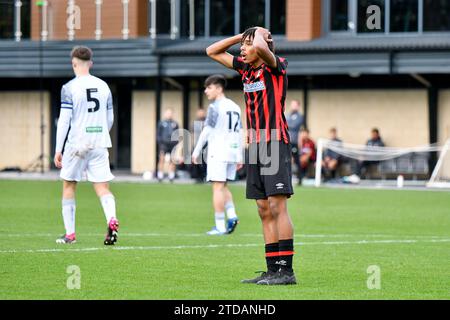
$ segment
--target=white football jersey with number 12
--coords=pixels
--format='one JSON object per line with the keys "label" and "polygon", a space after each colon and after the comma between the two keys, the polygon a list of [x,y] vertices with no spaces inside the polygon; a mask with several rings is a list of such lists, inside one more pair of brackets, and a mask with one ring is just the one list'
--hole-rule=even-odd
{"label": "white football jersey with number 12", "polygon": [[237,163],[242,161],[242,134],[241,111],[238,105],[228,98],[223,98],[213,102],[209,107],[205,125],[213,128],[208,139],[208,161],[219,161],[233,163]]}

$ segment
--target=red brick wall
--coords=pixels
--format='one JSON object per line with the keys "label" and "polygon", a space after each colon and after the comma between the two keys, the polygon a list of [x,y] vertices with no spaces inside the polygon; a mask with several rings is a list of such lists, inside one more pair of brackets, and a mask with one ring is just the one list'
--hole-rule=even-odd
{"label": "red brick wall", "polygon": [[286,36],[288,40],[300,40],[307,41],[321,36],[321,0],[286,0]]}
{"label": "red brick wall", "polygon": [[[107,39],[122,38],[123,18],[123,6],[121,0],[103,0],[101,11],[101,19],[102,39]],[[66,40],[68,31],[66,24],[68,17],[66,12],[68,0],[48,0],[48,20],[49,40]],[[147,0],[130,0],[128,7],[128,19],[129,37],[148,36],[147,17]],[[81,28],[75,31],[75,39],[95,39],[96,11],[95,0],[76,0],[75,4],[80,7],[81,13]],[[32,5],[32,21],[31,25],[32,39],[37,40],[40,34],[39,27],[39,9],[36,5]]]}

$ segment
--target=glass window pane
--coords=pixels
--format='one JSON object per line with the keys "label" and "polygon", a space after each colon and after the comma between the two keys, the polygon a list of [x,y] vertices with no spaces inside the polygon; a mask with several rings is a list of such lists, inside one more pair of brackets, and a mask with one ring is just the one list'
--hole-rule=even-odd
{"label": "glass window pane", "polygon": [[159,34],[170,34],[171,28],[171,0],[157,0],[156,7],[156,32]]}
{"label": "glass window pane", "polygon": [[22,0],[21,15],[21,26],[22,38],[28,39],[30,38],[31,30],[30,19],[31,21],[31,5],[30,0]]}
{"label": "glass window pane", "polygon": [[205,34],[205,0],[195,0],[195,35],[198,36],[204,36]]}
{"label": "glass window pane", "polygon": [[0,38],[3,39],[12,39],[14,36],[14,1],[9,0],[11,1],[1,1],[0,4]]}
{"label": "glass window pane", "polygon": [[344,31],[348,30],[348,18],[349,20],[348,11],[348,0],[331,0],[330,15],[330,31]]}
{"label": "glass window pane", "polygon": [[[385,20],[385,0],[358,0],[358,15],[357,22],[358,20],[357,33],[370,33],[385,32],[384,18]],[[368,8],[372,6],[376,6],[371,10],[367,13]]]}
{"label": "glass window pane", "polygon": [[189,37],[190,27],[190,15],[189,0],[181,0],[180,3],[180,36],[183,37]]}
{"label": "glass window pane", "polygon": [[283,34],[283,36],[286,32],[286,1],[284,0],[272,0],[271,2],[270,15],[270,30],[272,34]]}
{"label": "glass window pane", "polygon": [[210,35],[213,36],[234,35],[234,25],[235,21],[234,8],[234,1],[230,0],[226,1],[220,0],[210,0]]}
{"label": "glass window pane", "polygon": [[240,23],[241,31],[243,31],[250,27],[260,26],[263,27],[265,26],[265,0],[249,0],[243,1],[241,0],[240,5]]}
{"label": "glass window pane", "polygon": [[390,0],[390,32],[418,32],[418,0]]}
{"label": "glass window pane", "polygon": [[446,0],[424,0],[424,6],[423,31],[450,31],[450,1]]}

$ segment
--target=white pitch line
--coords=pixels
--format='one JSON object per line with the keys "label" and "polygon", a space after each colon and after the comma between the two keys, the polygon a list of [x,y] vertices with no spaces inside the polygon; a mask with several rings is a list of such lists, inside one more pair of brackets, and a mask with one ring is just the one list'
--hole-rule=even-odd
{"label": "white pitch line", "polygon": [[[14,250],[16,249],[8,250],[0,250],[0,254],[15,253],[48,253],[71,252],[82,252],[103,251],[108,250],[119,251],[142,250],[147,250],[192,249],[230,248],[239,247],[257,247],[263,245],[260,243],[253,243],[249,244],[220,244],[198,245],[188,245],[166,246],[142,246],[106,247],[76,248],[74,249],[42,249]],[[350,245],[373,244],[394,244],[403,243],[407,244],[416,243],[437,243],[450,242],[450,238],[448,239],[430,239],[426,240],[408,239],[375,240],[342,241],[305,242],[296,242],[295,245],[303,246],[314,245]]]}
{"label": "white pitch line", "polygon": [[[449,235],[412,235],[390,234],[296,234],[295,237],[304,238],[333,238],[356,237],[392,237],[427,238],[442,238],[449,237]],[[169,237],[173,236],[190,237],[200,237],[207,236],[206,233],[120,233],[121,237]],[[14,234],[4,233],[0,233],[0,237],[56,237],[59,235],[55,233],[20,233]],[[237,233],[232,236],[247,237],[262,237],[262,234],[258,233],[253,234],[251,233],[240,234],[242,233]],[[82,233],[82,237],[93,237],[104,236],[104,233]]]}

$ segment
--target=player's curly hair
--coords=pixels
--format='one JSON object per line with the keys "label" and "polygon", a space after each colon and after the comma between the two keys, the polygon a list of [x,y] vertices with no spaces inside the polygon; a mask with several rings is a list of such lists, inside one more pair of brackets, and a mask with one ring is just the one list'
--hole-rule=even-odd
{"label": "player's curly hair", "polygon": [[[242,45],[247,38],[248,38],[252,40],[254,39],[256,30],[257,30],[257,27],[249,27],[251,28],[247,28],[244,32],[241,39],[241,43]],[[275,53],[275,50],[273,40],[271,42],[267,42],[269,49],[272,53]],[[272,39],[271,35],[269,35],[269,39]]]}

